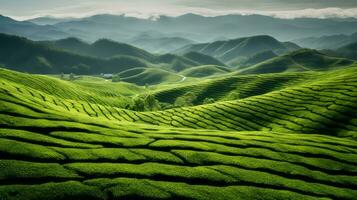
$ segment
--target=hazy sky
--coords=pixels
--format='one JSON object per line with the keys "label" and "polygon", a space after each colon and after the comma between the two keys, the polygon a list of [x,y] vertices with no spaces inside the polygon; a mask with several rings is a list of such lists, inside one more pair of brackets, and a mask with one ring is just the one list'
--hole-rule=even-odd
{"label": "hazy sky", "polygon": [[144,17],[162,15],[168,15],[177,16],[188,12],[206,15],[218,15],[235,13],[246,14],[261,14],[285,18],[304,17],[317,17],[321,18],[330,17],[357,17],[357,0],[0,0],[0,14],[6,15],[20,19],[49,15],[59,17],[79,17],[102,13],[119,14],[126,14],[132,16]]}

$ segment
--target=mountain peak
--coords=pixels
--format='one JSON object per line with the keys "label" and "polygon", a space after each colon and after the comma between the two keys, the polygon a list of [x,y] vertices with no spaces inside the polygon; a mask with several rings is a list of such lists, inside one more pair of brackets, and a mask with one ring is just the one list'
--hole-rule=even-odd
{"label": "mountain peak", "polygon": [[17,22],[17,21],[11,18],[0,14],[0,22]]}

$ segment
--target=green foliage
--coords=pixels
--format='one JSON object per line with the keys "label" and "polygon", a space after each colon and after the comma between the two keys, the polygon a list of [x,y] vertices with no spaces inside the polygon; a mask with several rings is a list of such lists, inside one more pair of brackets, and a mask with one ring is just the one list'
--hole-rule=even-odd
{"label": "green foliage", "polygon": [[203,104],[211,104],[215,102],[215,99],[213,98],[206,98],[203,100]]}
{"label": "green foliage", "polygon": [[120,75],[116,74],[114,76],[113,74],[112,81],[113,82],[120,82],[121,80]]}
{"label": "green foliage", "polygon": [[198,98],[197,97],[193,92],[189,92],[185,93],[185,94],[181,96],[176,99],[174,105],[177,107],[191,106],[194,105],[194,101]]}
{"label": "green foliage", "polygon": [[161,109],[161,107],[160,102],[156,99],[154,95],[150,94],[146,94],[144,95],[138,96],[133,99],[133,105],[129,108],[136,111],[156,111]]}

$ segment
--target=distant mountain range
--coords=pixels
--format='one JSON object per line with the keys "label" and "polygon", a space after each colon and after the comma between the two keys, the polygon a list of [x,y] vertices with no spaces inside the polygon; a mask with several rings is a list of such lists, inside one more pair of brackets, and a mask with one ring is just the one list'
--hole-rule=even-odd
{"label": "distant mountain range", "polygon": [[324,50],[323,52],[329,55],[333,56],[342,57],[350,59],[357,60],[357,42],[353,43],[352,43],[339,48],[335,50]]}
{"label": "distant mountain range", "polygon": [[171,52],[184,46],[195,43],[195,41],[191,40],[181,37],[171,37],[145,34],[139,34],[129,41],[127,41],[131,44],[146,50],[153,53],[166,53]]}
{"label": "distant mountain range", "polygon": [[71,35],[67,33],[54,26],[42,25],[38,25],[31,22],[25,21],[23,22],[12,19],[11,18],[0,15],[0,33],[4,33],[9,34],[22,36],[33,39],[34,40],[50,40],[68,37]]}
{"label": "distant mountain range", "polygon": [[[315,50],[303,49],[293,43],[287,42],[280,42],[271,36],[256,36],[216,42],[189,45],[176,51],[181,54],[153,54],[137,47],[107,39],[102,39],[89,43],[76,38],[71,38],[49,41],[32,41],[22,37],[4,34],[0,34],[0,64],[7,68],[25,72],[46,74],[61,73],[91,74],[110,73],[117,73],[135,68],[156,68],[155,74],[162,74],[162,70],[168,71],[168,77],[174,77],[170,74],[185,71],[184,75],[203,76],[226,73],[225,67],[230,66],[232,70],[237,70],[241,73],[267,73],[291,71],[318,70],[326,70],[349,65],[357,61],[357,43],[350,44],[333,51],[327,50],[320,52]],[[153,70],[143,70],[151,74]]]}
{"label": "distant mountain range", "polygon": [[[62,39],[68,37],[76,37],[84,40],[93,42],[101,38],[108,38],[117,41],[128,43],[132,42],[139,46],[149,50],[156,48],[154,45],[148,44],[153,39],[160,39],[160,42],[167,41],[167,38],[181,38],[174,42],[176,48],[176,43],[192,41],[203,42],[213,41],[219,38],[235,38],[246,37],[256,35],[270,35],[282,41],[291,41],[299,38],[314,37],[319,37],[327,35],[350,34],[357,32],[357,20],[345,19],[312,19],[308,18],[292,19],[282,19],[259,15],[228,15],[212,17],[207,17],[194,14],[187,14],[176,17],[161,16],[155,19],[142,19],[120,15],[111,15],[105,14],[77,19],[60,19],[48,17],[32,19],[27,21],[21,22],[5,17],[0,17],[0,32],[25,36],[31,39],[36,40]],[[144,37],[147,32],[153,33],[151,38]]]}
{"label": "distant mountain range", "polygon": [[63,18],[47,17],[37,17],[39,18],[35,18],[28,20],[25,21],[40,25],[52,25],[62,22],[64,22],[76,20],[75,18]]}

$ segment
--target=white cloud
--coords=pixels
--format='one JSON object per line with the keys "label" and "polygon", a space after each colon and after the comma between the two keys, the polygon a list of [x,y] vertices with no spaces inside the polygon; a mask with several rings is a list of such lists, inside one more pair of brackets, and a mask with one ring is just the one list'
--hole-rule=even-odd
{"label": "white cloud", "polygon": [[226,9],[216,9],[173,4],[169,2],[162,1],[159,5],[148,2],[144,2],[136,0],[130,0],[132,1],[120,2],[94,2],[90,1],[71,6],[55,8],[56,9],[39,10],[35,11],[32,16],[11,16],[17,19],[27,19],[41,16],[68,17],[73,17],[77,18],[89,16],[97,14],[123,14],[130,16],[141,18],[154,18],[160,15],[175,16],[181,15],[187,13],[193,13],[208,16],[214,16],[230,14],[238,14],[247,15],[258,14],[280,18],[288,19],[309,17],[307,18],[357,18],[357,8],[337,8],[337,7],[313,9],[314,8],[305,9],[282,11],[274,11],[242,9],[234,9],[230,10]]}

